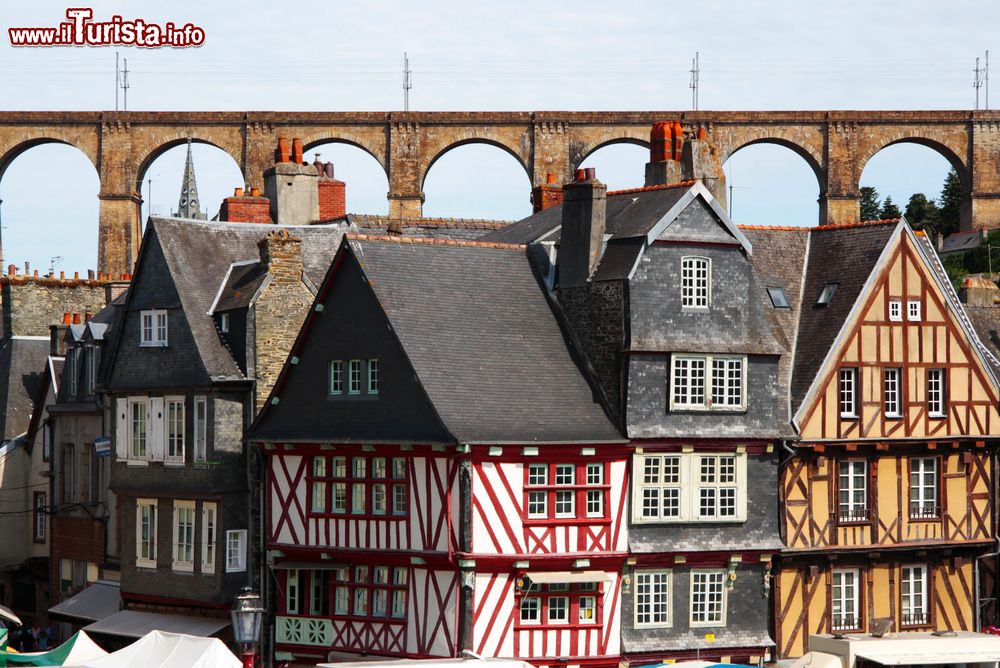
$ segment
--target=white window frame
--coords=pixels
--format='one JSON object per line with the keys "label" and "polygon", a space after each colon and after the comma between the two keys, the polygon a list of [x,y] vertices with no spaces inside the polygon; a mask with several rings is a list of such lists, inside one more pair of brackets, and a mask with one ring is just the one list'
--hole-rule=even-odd
{"label": "white window frame", "polygon": [[[136,503],[136,568],[156,568],[157,564],[158,503],[156,499],[137,498]],[[152,509],[150,510],[149,557],[143,557],[143,511],[144,507]]]}
{"label": "white window frame", "polygon": [[711,277],[712,273],[711,269],[712,265],[711,258],[700,256],[686,256],[681,258],[681,305],[683,310],[707,311],[711,305],[712,282]]}
{"label": "white window frame", "polygon": [[[518,607],[518,615],[519,623],[523,625],[541,625],[542,606],[541,597],[535,596],[523,596]],[[527,606],[534,614],[534,619],[525,619],[524,615]],[[530,602],[534,605],[526,606]]]}
{"label": "white window frame", "polygon": [[74,398],[78,395],[79,357],[79,347],[74,347],[69,352],[69,368],[68,372],[69,378],[69,396]]}
{"label": "white window frame", "polygon": [[194,440],[194,446],[193,461],[197,463],[203,463],[207,461],[207,438],[208,416],[208,404],[206,396],[194,396],[194,417],[193,415],[194,430],[193,434]]}
{"label": "white window frame", "polygon": [[218,537],[218,517],[217,504],[213,502],[203,502],[201,516],[201,573],[210,574],[215,573],[215,566]]}
{"label": "white window frame", "polygon": [[[747,520],[747,453],[728,452],[706,453],[687,453],[671,452],[637,454],[633,456],[632,499],[632,523],[637,524],[729,523],[741,523]],[[735,487],[735,515],[701,516],[700,509],[701,490],[729,488]],[[701,483],[702,460],[732,458],[735,469],[735,482]],[[677,515],[665,515],[663,500],[668,496],[679,499]],[[658,513],[645,515],[644,501],[654,501]],[[721,496],[716,492],[716,504]]]}
{"label": "white window frame", "polygon": [[902,387],[901,383],[902,369],[897,367],[884,368],[883,375],[883,405],[884,415],[889,418],[902,418]]}
{"label": "white window frame", "polygon": [[605,465],[602,463],[588,463],[585,467],[586,483],[588,487],[596,486],[601,489],[588,489],[585,500],[586,507],[585,509],[586,517],[591,518],[603,518],[605,515],[605,493],[603,489],[605,472]]}
{"label": "white window frame", "polygon": [[[930,624],[930,614],[929,595],[930,591],[929,580],[930,570],[927,564],[903,564],[900,569],[900,628],[924,626]],[[915,607],[913,601],[914,596],[919,597],[920,605]],[[906,621],[907,617],[911,617],[910,621]],[[919,577],[913,577],[918,573]],[[917,620],[912,619],[919,616]]]}
{"label": "white window frame", "polygon": [[168,344],[168,315],[166,309],[156,309],[154,310],[144,310],[140,312],[140,347],[166,347]]}
{"label": "white window frame", "polygon": [[[151,418],[149,401],[148,397],[129,397],[127,403],[127,440],[128,444],[127,459],[135,461],[148,461],[151,457],[150,426]],[[135,411],[140,406],[142,410],[142,438],[143,450],[140,454],[136,450]]]}
{"label": "white window frame", "polygon": [[[834,569],[831,576],[831,597],[830,620],[832,631],[859,631],[863,628],[861,605],[861,593],[862,583],[861,570],[857,568],[849,568],[845,569]],[[849,603],[853,611],[852,616],[848,618],[855,623],[850,625],[842,623],[838,626],[834,614],[839,599],[842,612],[840,618],[846,617],[843,613],[845,603]],[[848,586],[852,587],[853,594],[849,597],[844,597],[844,591]],[[845,582],[845,576],[850,576],[852,581],[849,583]],[[840,575],[840,584],[836,581]]]}
{"label": "white window frame", "polygon": [[362,359],[352,359],[348,361],[348,395],[360,395],[362,386],[362,377],[361,373]]}
{"label": "white window frame", "polygon": [[[694,479],[697,493],[695,500],[695,513],[698,520],[735,521],[739,511],[739,479],[735,454],[716,454],[712,455],[698,455],[694,458],[698,463],[697,475]],[[723,514],[723,498],[732,498],[732,513]],[[703,507],[710,498],[711,513],[703,513]]]}
{"label": "white window frame", "polygon": [[913,322],[919,322],[922,318],[922,304],[920,300],[908,300],[907,305],[907,320]]}
{"label": "white window frame", "polygon": [[[691,628],[718,627],[726,627],[727,611],[727,588],[726,584],[727,574],[724,569],[692,569],[690,573],[689,624]],[[710,606],[716,593],[714,589],[717,585],[720,598],[719,619],[708,619],[702,620],[696,619],[695,604],[695,589],[701,576],[707,578],[704,586],[712,588],[705,591],[706,598],[705,605]],[[708,615],[707,608],[704,614]]]}
{"label": "white window frame", "polygon": [[903,320],[902,311],[902,301],[899,299],[890,299],[888,305],[888,313],[889,321],[896,322],[900,322]]}
{"label": "white window frame", "polygon": [[286,614],[299,614],[301,601],[301,581],[299,569],[289,569],[286,576],[285,599]]}
{"label": "white window frame", "polygon": [[[680,411],[744,412],[747,408],[748,356],[734,355],[699,355],[680,353],[671,356],[670,363],[669,411]],[[722,396],[727,400],[733,387],[738,386],[740,394],[739,403],[715,403],[717,393],[715,384],[717,363],[722,363],[725,367],[720,378],[722,382]],[[740,376],[737,382],[734,386],[732,371],[737,368]],[[693,371],[698,372],[698,378],[693,378]]]}
{"label": "white window frame", "polygon": [[379,358],[368,359],[367,369],[368,367],[367,393],[373,395],[378,395],[380,388],[380,367]]}
{"label": "white window frame", "polygon": [[[910,459],[910,481],[909,516],[911,520],[918,519],[939,519],[941,511],[938,506],[940,496],[938,467],[940,462],[937,457],[915,457]],[[932,484],[927,485],[927,475],[931,475]]]}
{"label": "white window frame", "polygon": [[[844,459],[837,462],[837,518],[839,523],[856,523],[868,521],[870,486],[868,461],[863,459]],[[855,492],[863,492],[863,501],[859,502],[854,499]],[[857,485],[859,474],[859,466],[862,486]],[[847,492],[847,501],[842,501],[841,496]]]}
{"label": "white window frame", "polygon": [[[183,465],[185,460],[186,432],[186,409],[184,396],[165,396],[164,401],[164,463]],[[180,432],[179,453],[171,454],[173,444],[171,440],[172,433],[171,414],[171,407],[180,405]]]}
{"label": "white window frame", "polygon": [[858,417],[858,381],[859,375],[857,367],[840,367],[838,374],[838,402],[839,414],[842,419],[854,419]]}
{"label": "white window frame", "polygon": [[[635,592],[633,599],[634,603],[634,628],[668,628],[672,626],[673,619],[672,608],[673,583],[671,570],[653,570],[637,570],[633,572]],[[650,621],[641,621],[640,615],[648,615]],[[655,621],[658,616],[663,616],[663,621]],[[663,606],[658,611],[657,606]],[[644,587],[649,590],[644,592]]]}
{"label": "white window frame", "polygon": [[332,396],[336,396],[344,394],[343,370],[344,370],[343,360],[337,359],[329,361],[328,370],[328,394]]}
{"label": "white window frame", "polygon": [[947,404],[946,400],[947,382],[947,376],[946,369],[942,368],[933,368],[928,370],[927,375],[927,396],[928,416],[932,418],[945,418],[947,415]]}
{"label": "white window frame", "polygon": [[[528,501],[526,509],[528,519],[548,519],[548,503],[549,465],[546,463],[530,463],[526,465],[529,467],[527,497]],[[538,503],[532,500],[533,495],[540,495],[542,508],[541,511],[532,511],[532,504]],[[539,469],[543,473],[542,477],[537,482],[531,483],[532,477]],[[530,488],[531,484],[542,486],[544,488],[533,492]]]}
{"label": "white window frame", "polygon": [[[173,542],[172,549],[172,567],[173,571],[193,572],[194,568],[196,535],[195,531],[196,515],[196,505],[195,501],[179,500],[174,499],[173,504],[172,537]],[[182,551],[182,546],[190,550],[189,560]],[[189,524],[185,521],[183,530],[181,521],[182,515],[189,518]]]}
{"label": "white window frame", "polygon": [[247,533],[247,529],[226,530],[226,573],[246,572]]}

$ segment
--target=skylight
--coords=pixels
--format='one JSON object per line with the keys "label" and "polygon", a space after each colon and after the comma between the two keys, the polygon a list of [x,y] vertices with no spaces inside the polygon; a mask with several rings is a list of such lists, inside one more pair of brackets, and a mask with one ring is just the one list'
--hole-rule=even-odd
{"label": "skylight", "polygon": [[766,289],[774,307],[779,309],[790,308],[790,307],[783,289],[778,287],[770,287]]}
{"label": "skylight", "polygon": [[824,287],[817,301],[817,305],[824,306],[830,304],[838,288],[838,283],[827,283]]}

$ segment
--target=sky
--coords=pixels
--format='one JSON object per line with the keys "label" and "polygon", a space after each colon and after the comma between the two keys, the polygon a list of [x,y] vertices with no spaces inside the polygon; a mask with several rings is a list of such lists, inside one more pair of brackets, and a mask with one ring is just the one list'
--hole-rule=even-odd
{"label": "sky", "polygon": [[[411,110],[690,110],[689,68],[696,51],[700,61],[699,107],[704,110],[897,109],[968,109],[974,107],[973,67],[989,48],[1000,60],[1000,3],[996,2],[785,2],[758,0],[688,3],[575,0],[571,3],[448,1],[403,2],[326,0],[312,3],[234,2],[93,2],[95,20],[115,14],[155,22],[193,23],[205,30],[205,45],[188,49],[149,49],[114,47],[11,48],[5,32],[7,27],[52,26],[64,19],[67,4],[38,0],[31,3],[6,3],[0,21],[0,110],[106,110],[115,108],[115,53],[129,62],[129,110],[401,110],[402,57],[408,52],[412,73]],[[4,261],[73,272],[95,267],[99,184],[90,160],[69,146],[47,145],[31,149],[12,162],[0,180],[0,214]],[[425,181],[425,215],[517,219],[530,213],[528,176],[509,155],[494,147],[468,144],[447,154],[436,163]],[[737,223],[815,225],[819,184],[802,159],[778,146],[756,145],[736,153],[726,166]],[[902,145],[883,150],[868,164],[861,179],[903,206],[914,191],[937,196],[949,164],[926,147]],[[350,212],[385,213],[387,182],[381,168],[361,150],[340,144],[316,148],[346,182]],[[214,146],[196,145],[194,155],[201,199],[213,216],[222,198],[243,183],[237,165]],[[166,152],[143,176],[143,213],[168,214],[176,209],[184,158],[183,147]],[[645,150],[620,144],[603,149],[586,161],[611,188],[641,185]]]}

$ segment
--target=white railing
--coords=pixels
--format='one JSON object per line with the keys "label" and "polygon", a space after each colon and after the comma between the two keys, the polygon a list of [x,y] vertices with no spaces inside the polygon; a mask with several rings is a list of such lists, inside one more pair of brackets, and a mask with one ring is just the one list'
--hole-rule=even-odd
{"label": "white railing", "polygon": [[277,616],[276,621],[276,642],[301,645],[329,647],[332,643],[333,639],[333,630],[331,620],[325,618],[295,617]]}

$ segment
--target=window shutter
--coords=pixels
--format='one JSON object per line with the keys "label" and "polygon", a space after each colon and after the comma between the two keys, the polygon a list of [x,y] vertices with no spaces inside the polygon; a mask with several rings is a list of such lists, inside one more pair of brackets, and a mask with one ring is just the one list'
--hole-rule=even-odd
{"label": "window shutter", "polygon": [[116,422],[115,445],[115,452],[117,460],[125,460],[128,456],[128,439],[129,433],[128,410],[128,399],[119,397],[116,401]]}
{"label": "window shutter", "polygon": [[165,427],[164,410],[164,401],[163,397],[150,397],[149,404],[149,413],[147,425],[147,440],[149,449],[147,453],[148,457],[151,461],[164,461],[164,455]]}

